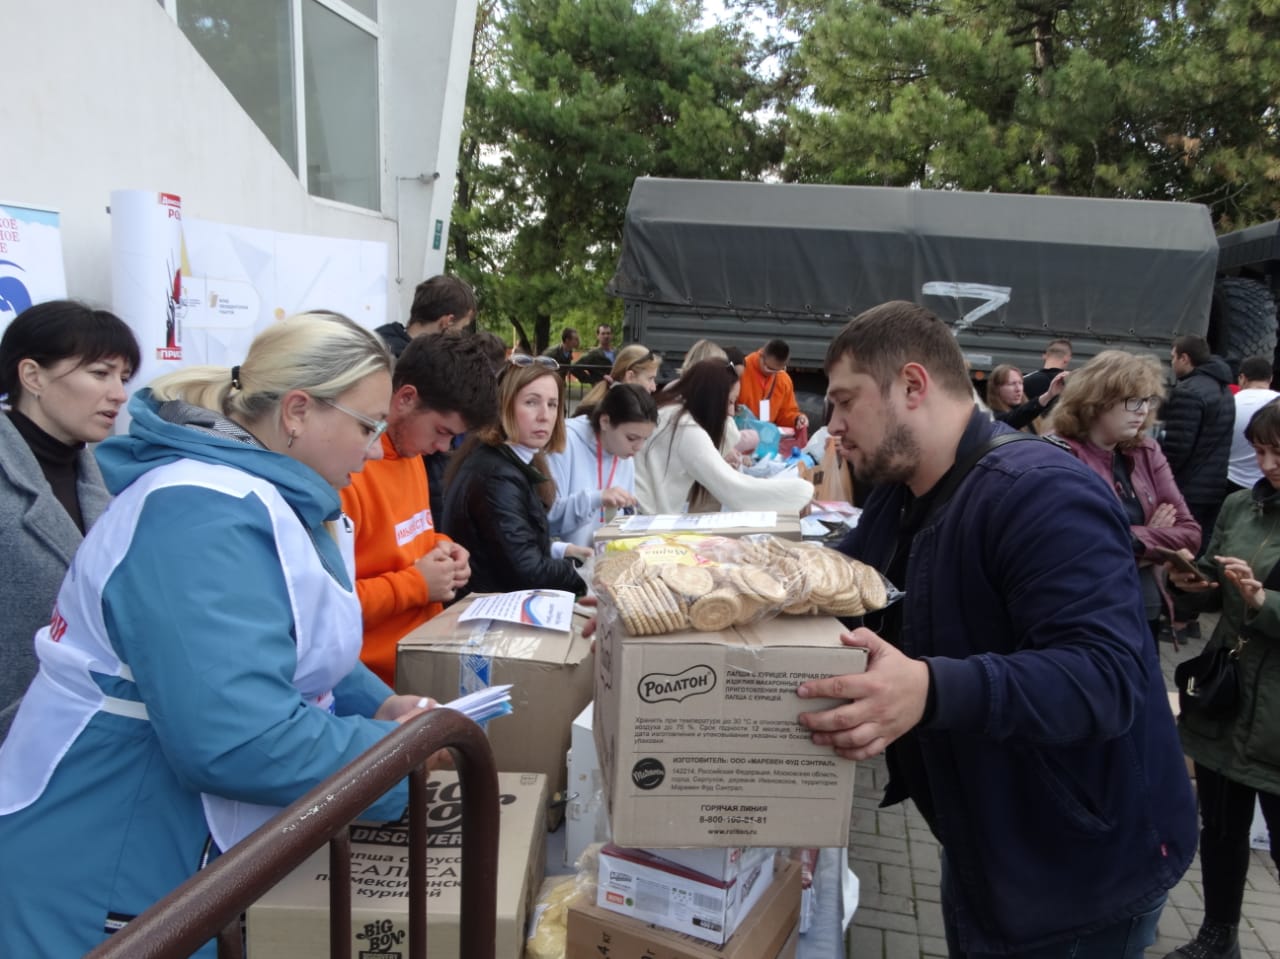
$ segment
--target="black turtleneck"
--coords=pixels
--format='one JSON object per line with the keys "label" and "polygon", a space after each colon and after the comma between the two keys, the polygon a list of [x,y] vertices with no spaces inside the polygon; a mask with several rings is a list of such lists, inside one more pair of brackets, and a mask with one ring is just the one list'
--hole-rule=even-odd
{"label": "black turtleneck", "polygon": [[54,494],[81,532],[86,532],[78,498],[77,486],[78,474],[78,457],[85,444],[67,445],[48,434],[27,417],[16,410],[9,410],[8,415],[13,425],[30,448]]}

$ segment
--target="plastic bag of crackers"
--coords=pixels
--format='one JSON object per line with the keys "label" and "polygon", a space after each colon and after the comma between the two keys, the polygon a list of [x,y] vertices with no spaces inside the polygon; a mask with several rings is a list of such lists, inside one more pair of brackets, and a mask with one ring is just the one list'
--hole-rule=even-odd
{"label": "plastic bag of crackers", "polygon": [[684,630],[717,631],[782,614],[856,616],[885,607],[894,591],[876,569],[821,545],[790,542],[766,535],[732,538],[683,534],[677,537],[652,537],[615,543],[596,561],[593,583],[596,593],[614,607],[630,635],[654,635]]}

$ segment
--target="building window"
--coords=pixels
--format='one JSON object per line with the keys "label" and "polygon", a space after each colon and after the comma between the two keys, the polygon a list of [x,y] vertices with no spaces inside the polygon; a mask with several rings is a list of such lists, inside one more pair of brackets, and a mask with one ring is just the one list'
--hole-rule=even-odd
{"label": "building window", "polygon": [[380,209],[380,157],[377,0],[161,0],[189,40],[313,195],[376,210]]}

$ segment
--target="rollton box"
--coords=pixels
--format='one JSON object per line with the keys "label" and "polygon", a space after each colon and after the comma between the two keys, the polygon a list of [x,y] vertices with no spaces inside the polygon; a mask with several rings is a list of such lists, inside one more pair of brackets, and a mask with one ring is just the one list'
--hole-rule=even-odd
{"label": "rollton box", "polygon": [[[593,542],[596,553],[604,552],[610,543],[617,540],[689,533],[738,538],[754,534],[770,534],[779,538],[799,542],[803,539],[799,513],[778,512],[763,515],[756,513],[662,514],[646,516],[626,516],[620,514],[594,532]],[[740,516],[742,522],[733,522]]]}
{"label": "rollton box", "polygon": [[800,887],[800,869],[797,863],[789,862],[780,867],[759,901],[742,920],[737,930],[724,946],[714,946],[704,941],[609,911],[583,899],[576,900],[568,910],[566,959],[794,959],[797,947],[797,927]]}
{"label": "rollton box", "polygon": [[[358,823],[352,826],[352,955],[386,957],[408,955],[408,827],[404,821],[386,824]],[[547,780],[535,773],[499,773],[500,817],[496,938],[496,956],[502,959],[522,959],[527,909],[543,877],[546,839]],[[249,955],[286,959],[312,959],[329,954],[329,850],[325,845],[250,908],[247,918],[247,946]],[[431,778],[427,871],[428,933],[431,959],[460,959],[461,863],[461,791],[455,772],[435,772]]]}
{"label": "rollton box", "polygon": [[774,866],[772,854],[754,857],[750,864],[728,879],[721,879],[692,871],[644,850],[607,845],[600,850],[598,857],[596,904],[602,908],[721,946],[734,933],[740,922],[761,897],[773,880]]}
{"label": "rollton box", "polygon": [[491,721],[486,729],[499,771],[539,772],[547,776],[552,792],[565,789],[567,755],[573,718],[591,703],[592,689],[591,641],[580,634],[588,617],[575,611],[571,633],[487,620],[460,624],[458,619],[476,597],[466,598],[401,638],[397,653],[396,688],[399,692],[431,696],[443,703],[487,685],[512,684],[511,697],[514,714]]}
{"label": "rollton box", "polygon": [[855,764],[814,743],[796,718],[800,712],[824,710],[838,704],[833,700],[801,700],[794,690],[804,680],[863,671],[866,653],[840,644],[841,623],[828,617],[785,616],[716,633],[691,631],[649,637],[628,637],[612,607],[602,602],[597,652],[594,728],[614,842],[627,847],[844,846],[848,842]]}

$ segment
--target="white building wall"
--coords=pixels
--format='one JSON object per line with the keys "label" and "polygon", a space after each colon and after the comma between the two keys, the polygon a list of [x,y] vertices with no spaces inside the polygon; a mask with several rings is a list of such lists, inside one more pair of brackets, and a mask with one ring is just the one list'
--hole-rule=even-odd
{"label": "white building wall", "polygon": [[[293,172],[155,0],[0,0],[5,52],[0,61],[0,139],[0,201],[60,211],[68,294],[103,306],[111,303],[109,195],[113,189],[144,189],[180,194],[185,216],[281,231],[380,241],[388,244],[388,304],[395,320],[406,317],[416,283],[443,270],[475,11],[475,0],[384,0],[381,6],[383,184],[381,213],[310,198]],[[443,220],[441,248],[431,249],[436,219]]]}

